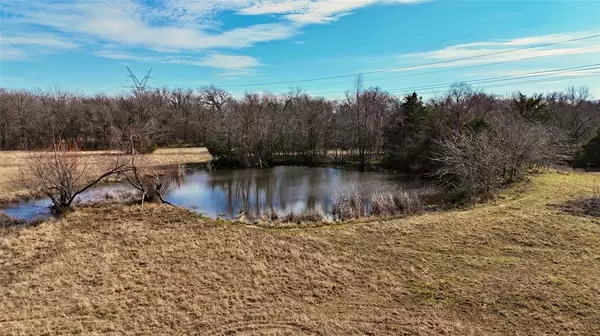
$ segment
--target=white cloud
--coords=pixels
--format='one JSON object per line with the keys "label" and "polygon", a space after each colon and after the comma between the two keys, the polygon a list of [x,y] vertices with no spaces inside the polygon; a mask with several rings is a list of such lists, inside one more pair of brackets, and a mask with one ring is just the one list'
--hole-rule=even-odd
{"label": "white cloud", "polygon": [[211,53],[202,57],[164,55],[160,56],[155,56],[143,55],[111,50],[102,50],[94,53],[100,57],[124,60],[129,60],[137,62],[151,63],[177,64],[208,67],[223,71],[219,74],[229,76],[233,75],[237,76],[251,74],[254,70],[262,65],[259,60],[253,57],[245,55],[236,55],[216,53]]}
{"label": "white cloud", "polygon": [[239,13],[247,15],[268,15],[283,14],[289,20],[302,24],[321,24],[334,21],[356,9],[379,3],[411,3],[424,2],[424,0],[290,0],[286,1],[278,0],[264,0],[260,1],[254,1],[251,5],[239,10]]}
{"label": "white cloud", "polygon": [[51,48],[64,49],[76,48],[78,45],[72,42],[63,40],[59,38],[52,36],[28,35],[22,35],[18,36],[0,37],[0,43],[4,44],[13,45],[31,45],[47,47]]}
{"label": "white cloud", "polygon": [[[17,0],[3,0],[3,11],[10,15],[3,18],[7,26],[42,26],[59,31],[65,36],[78,38],[101,43],[116,43],[128,46],[142,46],[153,50],[165,52],[177,52],[183,50],[206,50],[218,48],[246,48],[262,42],[284,40],[297,34],[303,25],[330,22],[359,8],[378,3],[407,3],[420,2],[424,0],[194,0],[162,0],[152,6],[140,0],[101,0],[97,1],[81,0],[32,1],[27,3]],[[240,15],[272,15],[271,22],[224,30],[220,30],[220,24],[214,20],[218,14],[227,11],[232,11]]]}
{"label": "white cloud", "polygon": [[52,53],[67,49],[77,48],[78,44],[64,39],[58,36],[49,34],[12,34],[7,36],[3,35],[0,35],[0,59],[7,60],[18,60],[27,59],[29,54],[30,54],[34,51],[41,53]]}
{"label": "white cloud", "polygon": [[216,68],[232,70],[243,70],[260,66],[260,62],[256,59],[252,57],[248,56],[238,55],[233,55],[219,54],[215,53],[210,55],[200,62],[202,65],[211,67]]}
{"label": "white cloud", "polygon": [[127,53],[125,52],[109,50],[102,50],[94,52],[94,56],[95,55],[99,57],[115,59],[124,60],[130,60],[138,62],[155,62],[159,61],[159,58],[151,56],[140,55]]}
{"label": "white cloud", "polygon": [[[262,65],[260,61],[250,56],[238,55],[232,51],[250,47],[260,43],[285,40],[298,35],[306,25],[329,23],[360,8],[377,4],[402,4],[422,2],[427,0],[158,0],[149,2],[144,0],[30,0],[2,0],[2,21],[0,58],[4,60],[26,59],[36,54],[59,52],[80,47],[85,48],[100,57],[153,63],[182,64],[220,69],[222,76],[236,76],[250,74]],[[264,16],[263,23],[229,28],[219,22],[219,15],[227,12],[235,15]]]}
{"label": "white cloud", "polygon": [[410,66],[392,69],[389,71],[405,71],[432,68],[445,68],[502,62],[515,61],[532,58],[549,58],[567,55],[600,54],[599,38],[575,41],[534,48],[535,45],[559,42],[595,35],[600,32],[585,31],[569,33],[529,37],[500,41],[489,41],[468,43],[450,46],[431,51],[401,55],[397,58],[402,62],[428,63],[424,65]]}
{"label": "white cloud", "polygon": [[488,47],[520,47],[533,45],[560,42],[566,40],[583,37],[590,34],[594,34],[594,32],[585,31],[581,32],[577,32],[568,34],[567,33],[546,35],[513,39],[509,40],[500,40],[481,42],[476,42],[456,45],[451,47],[452,48]]}
{"label": "white cloud", "polygon": [[8,45],[0,44],[0,60],[19,60],[26,59],[27,55],[25,51],[21,49],[13,47],[14,46]]}
{"label": "white cloud", "polygon": [[587,68],[567,70],[561,70],[544,68],[521,70],[488,71],[465,74],[466,77],[482,78],[511,76],[524,78],[531,77],[540,76],[565,77],[600,74],[600,67],[595,67],[593,68]]}
{"label": "white cloud", "polygon": [[[243,48],[262,42],[286,39],[297,33],[296,26],[277,22],[248,26],[215,33],[202,29],[202,25],[190,23],[189,19],[180,19],[181,16],[190,16],[183,7],[180,12],[188,14],[178,15],[176,10],[160,10],[145,7],[131,0],[106,0],[98,3],[89,1],[63,2],[31,5],[24,9],[20,7],[14,8],[9,6],[8,10],[20,15],[19,23],[40,24],[61,31],[65,34],[76,34],[83,38],[89,38],[105,43],[117,43],[129,46],[142,46],[154,50],[175,52],[183,50],[191,50],[221,48]],[[198,19],[204,19],[200,12]]]}

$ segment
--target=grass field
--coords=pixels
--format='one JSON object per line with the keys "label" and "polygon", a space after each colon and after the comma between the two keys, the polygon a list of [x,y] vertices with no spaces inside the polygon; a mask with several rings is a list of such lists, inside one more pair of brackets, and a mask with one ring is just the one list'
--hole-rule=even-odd
{"label": "grass field", "polygon": [[548,204],[562,202],[593,193],[600,184],[600,174],[546,173],[506,190],[499,200],[467,210],[426,214],[392,221],[339,225],[305,229],[268,229],[203,219],[187,211],[166,206],[100,205],[81,209],[60,220],[43,223],[35,227],[5,229],[0,234],[0,335],[117,334],[171,335],[182,334],[213,335],[539,335],[597,335],[600,330],[600,219],[574,216]]}
{"label": "grass field", "polygon": [[[20,187],[18,181],[20,177],[20,171],[27,162],[27,159],[31,152],[21,151],[0,151],[0,203],[18,200],[23,198],[29,196],[28,191]],[[205,162],[211,159],[209,152],[204,148],[195,147],[197,148],[188,148],[158,149],[154,153],[147,155],[153,164],[158,165],[180,164]],[[86,151],[77,153],[88,159],[89,166],[93,167],[95,162],[100,162],[106,159],[113,152],[107,151]]]}

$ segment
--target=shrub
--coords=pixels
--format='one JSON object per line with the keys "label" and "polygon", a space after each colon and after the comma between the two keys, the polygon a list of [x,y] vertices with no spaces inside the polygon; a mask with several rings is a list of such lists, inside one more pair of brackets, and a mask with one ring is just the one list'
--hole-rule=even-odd
{"label": "shrub", "polygon": [[477,116],[467,123],[464,127],[471,132],[478,133],[491,130],[491,125],[482,117],[481,116]]}
{"label": "shrub", "polygon": [[153,153],[160,147],[155,143],[151,144],[150,144],[147,149],[146,153],[151,154],[149,153]]}
{"label": "shrub", "polygon": [[489,131],[479,133],[467,132],[454,132],[437,142],[437,150],[433,158],[441,165],[436,173],[437,177],[452,189],[461,189],[473,193],[485,193],[500,185],[504,181],[505,167],[501,164],[504,153],[496,143],[497,138]]}
{"label": "shrub", "polygon": [[600,128],[596,134],[588,143],[584,145],[578,157],[577,161],[577,165],[583,168],[600,168]]}
{"label": "shrub", "polygon": [[475,132],[469,129],[450,132],[440,140],[435,141],[436,147],[432,159],[439,164],[439,168],[435,171],[435,176],[451,189],[459,190],[471,197],[477,195],[489,195],[504,184],[519,179],[527,169],[566,161],[569,155],[569,147],[565,142],[561,132],[554,128],[536,123],[529,122],[519,118],[512,119],[505,117],[495,121],[491,129]]}

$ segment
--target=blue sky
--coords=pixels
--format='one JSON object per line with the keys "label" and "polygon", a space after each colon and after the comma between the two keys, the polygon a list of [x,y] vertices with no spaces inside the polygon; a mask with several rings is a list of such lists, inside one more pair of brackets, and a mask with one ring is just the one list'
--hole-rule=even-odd
{"label": "blue sky", "polygon": [[571,84],[589,86],[596,97],[600,97],[600,68],[583,67],[600,64],[600,37],[591,37],[600,34],[600,1],[538,1],[298,0],[66,0],[46,1],[2,0],[0,43],[0,87],[29,89],[56,86],[89,94],[101,92],[117,93],[132,82],[126,78],[128,65],[140,78],[152,67],[152,86],[191,87],[214,84],[240,96],[246,91],[269,91],[282,94],[297,85],[312,94],[337,99],[352,86],[353,74],[364,73],[365,86],[379,86],[394,93],[401,94],[415,89],[423,95],[434,95],[447,89],[447,83],[466,81],[489,92],[505,93],[519,89],[528,93],[562,89]]}

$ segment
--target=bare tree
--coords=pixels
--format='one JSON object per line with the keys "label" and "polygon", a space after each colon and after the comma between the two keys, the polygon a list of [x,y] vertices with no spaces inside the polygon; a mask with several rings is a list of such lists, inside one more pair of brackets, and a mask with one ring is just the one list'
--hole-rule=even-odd
{"label": "bare tree", "polygon": [[563,106],[559,117],[565,127],[569,132],[573,140],[578,143],[588,139],[593,135],[600,122],[600,108],[590,103],[591,94],[588,87],[578,87],[570,86],[563,95],[562,100]]}
{"label": "bare tree", "polygon": [[479,194],[489,194],[504,183],[513,181],[523,176],[526,169],[538,166],[544,166],[561,161],[564,148],[561,146],[560,135],[542,124],[528,122],[521,118],[513,118],[509,115],[492,121],[489,129],[473,129],[453,130],[442,138],[434,141],[436,146],[431,158],[439,165],[435,173],[439,179],[447,184],[452,188],[465,191],[472,195]]}
{"label": "bare tree", "polygon": [[45,195],[51,200],[53,212],[60,214],[70,209],[77,196],[96,185],[110,176],[120,174],[130,169],[129,162],[124,155],[116,153],[102,162],[95,162],[93,168],[90,161],[90,157],[79,154],[77,145],[60,142],[44,152],[31,153],[24,168],[22,169],[20,182],[31,191]]}
{"label": "bare tree", "polygon": [[365,169],[366,155],[366,149],[364,135],[365,121],[366,121],[364,109],[362,105],[361,97],[363,89],[363,80],[362,75],[358,75],[355,81],[353,95],[351,95],[351,92],[347,92],[346,97],[348,106],[353,106],[354,114],[354,122],[356,145],[359,155],[359,169],[363,170]]}
{"label": "bare tree", "polygon": [[439,162],[440,166],[436,172],[437,177],[453,189],[459,189],[474,193],[488,193],[494,188],[498,187],[503,181],[504,166],[497,163],[502,161],[502,157],[504,154],[494,143],[494,136],[488,132],[479,133],[454,131],[440,140],[436,140],[437,149],[432,160]]}
{"label": "bare tree", "polygon": [[119,173],[119,176],[123,178],[135,189],[140,192],[142,205],[145,202],[158,202],[171,204],[163,199],[163,195],[175,186],[180,184],[184,169],[183,165],[173,165],[168,167],[158,168],[152,164],[151,160],[138,154],[133,152],[130,157],[129,165],[130,169]]}
{"label": "bare tree", "polygon": [[217,161],[224,166],[266,166],[286,160],[290,162],[332,160],[340,162],[356,160],[359,169],[381,157],[389,167],[407,171],[432,172],[439,164],[430,160],[434,143],[457,131],[489,128],[493,120],[509,115],[527,123],[543,125],[546,130],[562,135],[555,138],[565,142],[570,149],[564,152],[563,162],[572,161],[572,154],[592,139],[600,125],[600,102],[592,99],[588,89],[571,87],[564,92],[532,96],[500,97],[477,90],[464,83],[453,85],[446,95],[422,103],[415,92],[406,102],[378,88],[365,88],[360,77],[342,101],[332,101],[319,97],[312,97],[298,88],[282,96],[265,93],[248,93],[242,98],[233,98],[227,91],[211,86],[190,90],[164,88],[124,93],[113,96],[87,96],[58,89],[26,91],[0,90],[0,149],[37,149],[61,139],[78,144],[83,149],[115,149],[133,142],[136,150],[143,153],[150,152],[159,146],[189,144],[206,146]]}

